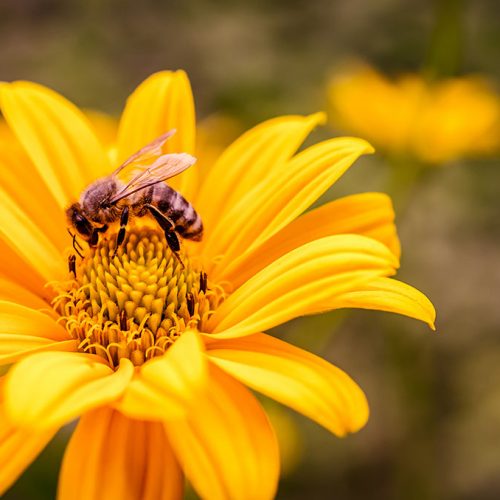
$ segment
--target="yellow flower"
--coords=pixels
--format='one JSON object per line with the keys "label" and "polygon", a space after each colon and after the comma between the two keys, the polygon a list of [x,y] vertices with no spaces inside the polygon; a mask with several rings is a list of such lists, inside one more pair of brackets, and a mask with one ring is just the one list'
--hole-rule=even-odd
{"label": "yellow flower", "polygon": [[127,101],[114,142],[102,145],[86,116],[60,95],[35,83],[21,82],[0,85],[0,109],[23,150],[10,140],[0,151],[3,184],[0,188],[0,362],[13,365],[0,381],[0,491],[7,489],[61,426],[80,416],[63,461],[59,489],[61,499],[124,498],[177,498],[182,494],[184,473],[202,498],[272,498],[280,472],[276,437],[263,410],[245,385],[299,411],[339,436],[356,431],[368,421],[368,407],[363,392],[347,374],[320,358],[261,332],[298,316],[344,307],[380,309],[404,314],[434,324],[434,309],[426,297],[410,286],[390,278],[398,266],[399,247],[390,200],[382,194],[370,193],[346,197],[301,215],[361,155],[372,150],[363,140],[346,138],[328,140],[295,154],[312,128],[322,120],[322,115],[280,117],[259,125],[235,141],[200,178],[195,166],[173,180],[173,185],[190,200],[203,219],[206,234],[200,243],[183,240],[181,254],[184,267],[174,258],[154,220],[136,219],[128,229],[125,245],[113,256],[116,228],[109,229],[94,250],[82,245],[83,259],[76,259],[76,276],[68,271],[68,256],[73,253],[66,229],[65,210],[91,181],[108,174],[134,152],[167,130],[178,129],[167,145],[168,152],[193,152],[195,147],[195,119],[191,89],[184,71],[156,73],[140,85]]}
{"label": "yellow flower", "polygon": [[424,162],[438,164],[464,157],[492,153],[499,150],[500,142],[500,99],[481,78],[471,76],[449,79],[428,83],[421,76],[414,74],[403,75],[394,80],[390,80],[372,68],[361,66],[342,72],[331,79],[327,88],[332,114],[332,122],[345,130],[361,135],[390,154],[413,156]]}

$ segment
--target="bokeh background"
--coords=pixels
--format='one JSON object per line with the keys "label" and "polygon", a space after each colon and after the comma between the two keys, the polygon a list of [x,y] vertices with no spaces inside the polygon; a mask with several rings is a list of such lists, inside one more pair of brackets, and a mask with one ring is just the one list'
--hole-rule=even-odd
{"label": "bokeh background", "polygon": [[[363,387],[371,404],[371,419],[363,431],[341,440],[296,414],[280,414],[282,433],[287,435],[289,470],[281,482],[278,498],[397,499],[500,499],[500,169],[499,154],[476,159],[457,159],[427,170],[408,194],[397,218],[403,249],[401,278],[428,294],[438,310],[437,334],[411,319],[370,311],[337,312],[314,318],[301,318],[273,332],[314,351],[346,370]],[[0,80],[29,79],[51,86],[81,106],[118,115],[126,97],[141,80],[156,70],[184,68],[191,78],[200,120],[216,113],[230,124],[222,131],[214,129],[213,134],[229,142],[236,133],[264,119],[285,113],[306,113],[327,109],[326,82],[347,60],[362,59],[389,75],[422,71],[437,77],[476,73],[487,77],[495,88],[500,79],[500,7],[497,0],[382,0],[375,2],[367,0],[190,1],[74,0],[1,0],[0,5]],[[5,497],[9,499],[53,499],[60,460],[68,433],[65,429]],[[385,156],[379,154],[362,159],[330,190],[324,200],[351,193],[375,190],[387,191],[389,170]],[[344,132],[326,127],[313,134],[315,140]]]}

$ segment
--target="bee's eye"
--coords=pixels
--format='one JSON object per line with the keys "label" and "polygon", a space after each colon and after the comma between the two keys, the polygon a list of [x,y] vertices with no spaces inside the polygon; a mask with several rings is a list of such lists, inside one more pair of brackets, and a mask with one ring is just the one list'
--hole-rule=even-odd
{"label": "bee's eye", "polygon": [[80,214],[76,213],[73,218],[73,222],[76,230],[81,234],[85,236],[90,236],[92,232],[92,227],[88,220],[83,216]]}

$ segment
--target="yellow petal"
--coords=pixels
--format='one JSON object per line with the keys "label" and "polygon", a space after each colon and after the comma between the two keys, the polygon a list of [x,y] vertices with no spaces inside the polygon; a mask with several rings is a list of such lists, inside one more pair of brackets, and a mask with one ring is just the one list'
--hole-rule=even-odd
{"label": "yellow petal", "polygon": [[7,122],[30,157],[61,208],[63,208],[76,199],[87,184],[101,175],[110,171],[109,161],[101,145],[95,136],[86,118],[74,105],[52,90],[30,82],[19,81],[11,84],[0,84],[0,106]]}
{"label": "yellow petal", "polygon": [[47,301],[43,300],[39,295],[35,294],[14,281],[0,276],[0,301],[14,302],[20,305],[39,310],[43,309],[48,314],[53,315],[53,317],[57,317],[57,316]]}
{"label": "yellow petal", "polygon": [[0,276],[17,283],[31,292],[41,297],[45,297],[49,303],[53,297],[52,292],[45,286],[47,282],[37,270],[31,266],[5,241],[0,236]]}
{"label": "yellow petal", "polygon": [[277,441],[266,415],[251,393],[235,380],[225,374],[215,366],[210,366],[210,388],[199,397],[196,406],[186,419],[168,423],[165,427],[173,448],[187,476],[200,496],[207,499],[225,499],[238,500],[269,499],[274,498],[279,474],[279,461]]}
{"label": "yellow petal", "polygon": [[397,260],[387,247],[373,239],[356,235],[334,235],[310,242],[286,254],[256,274],[232,294],[215,312],[208,324],[209,336],[223,338],[246,335],[267,329],[301,315],[317,313],[329,309],[324,306],[324,302],[342,293],[358,289],[362,283],[381,275],[392,275],[397,264]]}
{"label": "yellow petal", "polygon": [[132,418],[166,420],[173,418],[177,418],[185,413],[187,407],[196,402],[199,392],[205,389],[208,376],[203,344],[198,333],[193,330],[186,330],[176,341],[164,356],[153,359],[144,364],[136,375],[123,396],[114,406],[122,412]]}
{"label": "yellow petal", "polygon": [[37,336],[46,339],[56,341],[62,341],[70,339],[68,332],[49,315],[25,306],[10,301],[0,300],[0,334],[16,334],[30,336]]}
{"label": "yellow petal", "polygon": [[400,314],[423,321],[429,325],[431,329],[435,329],[434,323],[436,316],[436,312],[433,305],[425,295],[411,286],[398,280],[382,277],[380,277],[365,283],[356,290],[349,291],[338,296],[333,297],[324,304],[328,309],[349,308],[359,308],[381,310]]}
{"label": "yellow petal", "polygon": [[12,143],[0,140],[0,174],[2,189],[42,232],[57,249],[61,251],[68,246],[68,235],[65,230],[66,225],[64,213],[60,208],[52,194],[30,159],[14,138]]}
{"label": "yellow petal", "polygon": [[[176,134],[168,140],[164,148],[166,153],[172,153],[185,152],[193,154],[195,149],[195,115],[193,95],[188,77],[183,70],[176,71],[164,71],[153,74],[140,84],[128,99],[119,124],[117,147],[118,162],[121,163],[134,153],[153,140],[171,129],[176,129]],[[196,165],[170,181],[170,185],[181,192],[189,199],[195,187],[196,177]]]}
{"label": "yellow petal", "polygon": [[328,189],[353,163],[360,155],[374,151],[369,144],[359,139],[347,138],[329,140],[311,147],[302,152],[286,163],[285,167],[273,169],[265,183],[257,184],[244,195],[230,209],[221,215],[215,228],[206,242],[204,252],[209,259],[222,255],[217,264],[217,269],[223,269],[227,264],[240,255],[253,249],[284,227],[302,213]]}
{"label": "yellow petal", "polygon": [[[46,282],[62,278],[65,264],[60,252],[42,231],[3,189],[0,188],[0,237],[13,251],[17,253],[24,262],[44,278]],[[1,267],[13,265],[9,262]]]}
{"label": "yellow petal", "polygon": [[181,498],[184,484],[182,473],[168,442],[162,424],[129,419],[117,411],[107,407],[103,407],[85,414],[80,420],[66,450],[63,460],[58,491],[58,500],[105,500],[114,498],[122,500],[174,500]]}
{"label": "yellow petal", "polygon": [[279,168],[292,156],[315,126],[324,121],[324,115],[320,113],[310,116],[285,116],[269,120],[255,127],[243,135],[228,147],[211,169],[203,182],[196,204],[202,215],[206,227],[213,227],[216,219],[223,213],[228,210],[249,190],[269,176],[274,168]]}
{"label": "yellow petal", "polygon": [[333,234],[360,234],[379,240],[391,249],[398,258],[400,254],[400,246],[394,223],[394,212],[390,198],[382,193],[365,193],[345,197],[329,203],[298,218],[259,246],[235,259],[220,271],[219,277],[220,281],[228,281],[235,287],[239,286],[260,270],[286,253],[308,242]]}
{"label": "yellow petal", "polygon": [[7,375],[5,391],[5,402],[7,417],[19,426],[36,429],[46,429],[63,425],[85,412],[113,401],[120,397],[125,390],[133,375],[134,367],[128,359],[122,359],[119,369],[113,373],[111,368],[88,354],[60,352],[45,352],[26,357],[12,367]]}
{"label": "yellow petal", "polygon": [[319,357],[265,334],[260,333],[243,338],[211,342],[207,345],[209,358],[228,373],[250,387],[288,406],[305,415],[339,436],[356,431],[365,425],[369,414],[368,405],[364,394],[357,384],[344,372]]}
{"label": "yellow petal", "polygon": [[[5,417],[3,409],[3,400],[2,390],[0,387],[0,462],[2,465],[0,468],[0,495],[2,495],[17,479],[39,454],[52,438],[56,431],[54,429],[39,432],[17,428],[9,421]],[[0,386],[3,385],[3,379],[0,379]]]}

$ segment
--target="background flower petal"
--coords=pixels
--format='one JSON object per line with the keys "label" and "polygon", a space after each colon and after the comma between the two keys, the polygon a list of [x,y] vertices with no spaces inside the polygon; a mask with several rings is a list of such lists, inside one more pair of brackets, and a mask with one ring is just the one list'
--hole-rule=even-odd
{"label": "background flower petal", "polygon": [[279,473],[279,453],[276,438],[265,413],[252,394],[238,382],[224,373],[213,364],[210,368],[210,384],[208,390],[201,395],[192,411],[186,419],[169,422],[165,427],[173,448],[188,478],[201,498],[233,499],[272,499],[275,495]]}
{"label": "background flower petal", "polygon": [[347,138],[340,138],[326,141],[312,146],[294,157],[281,168],[275,168],[265,181],[255,185],[231,207],[220,215],[216,226],[205,242],[204,251],[208,260],[221,256],[216,266],[220,269],[243,253],[249,251],[263,242],[300,215],[330,187],[355,161],[360,155],[374,151],[370,145],[361,139]]}
{"label": "background flower petal", "polygon": [[394,212],[390,198],[386,195],[381,193],[364,193],[344,197],[317,208],[303,215],[289,224],[259,246],[245,253],[228,263],[217,275],[221,281],[229,281],[234,287],[238,287],[257,272],[284,254],[310,241],[334,234],[359,234],[371,237],[383,243],[391,249],[395,256],[400,257],[400,245],[394,222]]}
{"label": "background flower petal", "polygon": [[60,352],[47,352],[28,356],[13,366],[7,374],[5,386],[5,405],[8,418],[19,426],[37,429],[46,429],[60,426],[89,410],[115,400],[124,392],[133,375],[134,367],[128,359],[123,359],[118,370],[113,372],[111,368],[89,354]]}
{"label": "background flower petal", "polygon": [[334,235],[310,242],[281,257],[259,272],[228,297],[224,303],[215,311],[208,324],[209,335],[221,338],[246,335],[270,328],[298,316],[320,312],[328,309],[325,305],[327,300],[347,291],[358,289],[361,284],[377,276],[393,274],[398,263],[396,258],[385,245],[373,239],[357,235]]}
{"label": "background flower petal", "polygon": [[20,81],[10,84],[4,83],[0,85],[0,106],[6,120],[56,199],[62,209],[76,199],[87,184],[98,177],[110,172],[109,161],[101,145],[92,130],[84,114],[70,102],[55,92],[43,86],[29,82]]}
{"label": "background flower petal", "polygon": [[337,435],[342,436],[350,432],[355,432],[365,425],[369,414],[368,406],[365,395],[356,383],[344,372],[321,358],[271,336],[260,333],[242,338],[210,342],[207,347],[207,354],[211,360],[228,373],[250,387],[302,413]]}
{"label": "background flower petal", "polygon": [[170,447],[162,424],[129,419],[117,411],[106,406],[92,411],[82,416],[72,436],[64,456],[57,497],[61,500],[102,500],[114,498],[125,500],[170,500],[181,498],[184,485],[183,475]]}

